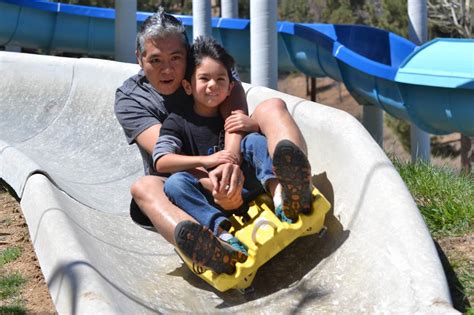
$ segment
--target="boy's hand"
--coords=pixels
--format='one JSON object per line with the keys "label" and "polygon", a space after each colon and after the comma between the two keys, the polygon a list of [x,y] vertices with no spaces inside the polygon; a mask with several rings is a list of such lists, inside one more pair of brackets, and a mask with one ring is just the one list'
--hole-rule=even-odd
{"label": "boy's hand", "polygon": [[208,156],[203,156],[201,160],[202,166],[208,169],[212,168],[225,163],[237,164],[238,160],[238,159],[233,153],[228,150],[222,150]]}
{"label": "boy's hand", "polygon": [[259,127],[257,122],[248,116],[240,112],[232,111],[230,116],[225,120],[224,128],[226,132],[244,132],[248,133],[255,132],[259,132]]}
{"label": "boy's hand", "polygon": [[212,194],[215,202],[225,210],[232,210],[236,209],[242,205],[243,201],[241,194],[244,182],[244,176],[239,166],[234,164],[227,163],[220,165],[209,173],[209,178],[212,182],[213,188]]}
{"label": "boy's hand", "polygon": [[241,195],[240,193],[230,198],[225,194],[220,194],[216,192],[213,192],[214,202],[219,205],[222,209],[227,210],[233,210],[237,209],[243,204],[243,200]]}

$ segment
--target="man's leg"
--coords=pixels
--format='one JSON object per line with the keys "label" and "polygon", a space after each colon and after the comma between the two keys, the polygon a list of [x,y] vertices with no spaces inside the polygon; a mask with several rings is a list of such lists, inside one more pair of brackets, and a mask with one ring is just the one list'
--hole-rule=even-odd
{"label": "man's leg", "polygon": [[252,119],[256,119],[261,131],[267,138],[270,156],[273,156],[276,145],[283,139],[287,139],[294,143],[298,147],[307,155],[307,148],[305,140],[295,121],[288,111],[285,103],[283,100],[276,98],[272,98],[262,102],[257,106],[252,115]]}
{"label": "man's leg", "polygon": [[[181,249],[194,262],[204,267],[209,268],[219,273],[225,272],[231,274],[235,269],[235,263],[245,261],[246,255],[219,241],[210,230],[198,224],[194,218],[170,202],[163,190],[164,186],[163,179],[156,176],[145,176],[136,181],[131,188],[132,195],[136,203],[153,224],[157,230],[168,242]],[[204,248],[202,243],[206,244],[207,251],[201,251],[200,248]],[[195,240],[201,239],[201,243]]]}
{"label": "man's leg", "polygon": [[178,223],[184,221],[191,221],[196,222],[196,220],[191,216],[171,203],[165,194],[163,189],[164,187],[163,179],[157,176],[144,176],[137,180],[131,187],[131,193],[133,198],[139,207],[150,220],[161,235],[170,243],[176,246],[176,243],[174,237],[174,232]]}

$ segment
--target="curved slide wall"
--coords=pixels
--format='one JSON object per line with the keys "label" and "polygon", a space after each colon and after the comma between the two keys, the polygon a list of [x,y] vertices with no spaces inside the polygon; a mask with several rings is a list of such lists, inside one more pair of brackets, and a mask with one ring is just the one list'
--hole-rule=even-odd
{"label": "curved slide wall", "polygon": [[[329,77],[343,82],[361,105],[374,105],[399,118],[410,120],[424,130],[434,134],[460,132],[474,137],[474,106],[472,101],[474,94],[474,40],[435,39],[420,47],[397,35],[375,28],[357,25],[303,24],[288,22],[278,22],[278,50],[280,70],[298,70],[312,77]],[[86,54],[93,56],[114,56],[114,10],[109,9],[61,4],[39,0],[0,0],[0,45],[16,45],[28,48],[39,48],[53,52],[68,52]],[[212,22],[214,37],[219,40],[244,68],[250,66],[250,21],[243,19],[224,19],[214,18]],[[178,16],[187,28],[188,37],[192,39],[192,16]],[[138,12],[136,17],[139,25],[150,13]]]}
{"label": "curved slide wall", "polygon": [[[309,313],[453,313],[444,273],[429,233],[412,198],[392,164],[366,131],[352,116],[332,108],[264,88],[245,85],[251,109],[260,101],[269,97],[283,97],[308,141],[310,159],[315,183],[334,205],[325,221],[329,231],[323,239],[311,236],[298,240],[260,269],[254,281],[255,292],[246,296],[233,291],[222,293],[216,291],[192,274],[182,263],[170,245],[157,234],[136,226],[128,216],[129,186],[143,171],[137,148],[128,146],[113,113],[114,92],[121,82],[138,70],[138,66],[110,61],[91,59],[79,59],[0,52],[0,70],[4,75],[0,79],[0,177],[13,187],[19,196],[38,258],[58,313],[142,313],[211,312],[290,313],[298,311]],[[20,69],[31,69],[28,76]]]}

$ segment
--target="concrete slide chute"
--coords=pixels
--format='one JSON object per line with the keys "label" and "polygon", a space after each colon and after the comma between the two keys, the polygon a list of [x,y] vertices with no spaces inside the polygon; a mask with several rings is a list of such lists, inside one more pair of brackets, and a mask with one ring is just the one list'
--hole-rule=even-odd
{"label": "concrete slide chute", "polygon": [[[315,184],[331,202],[333,207],[325,220],[329,230],[323,240],[311,235],[296,241],[259,270],[254,282],[255,292],[245,296],[232,290],[224,293],[217,292],[189,271],[166,241],[159,234],[137,227],[128,216],[131,183],[142,173],[141,159],[136,147],[129,147],[113,114],[115,89],[127,78],[138,71],[138,66],[103,60],[67,58],[0,52],[0,65],[3,75],[0,82],[0,176],[19,194],[34,246],[58,313],[106,313],[245,312],[366,313],[383,312],[406,313],[453,313],[445,276],[430,235],[410,194],[388,158],[356,119],[344,112],[265,88],[245,85],[250,108],[269,97],[282,97],[307,139]],[[26,74],[20,69],[33,69]]]}

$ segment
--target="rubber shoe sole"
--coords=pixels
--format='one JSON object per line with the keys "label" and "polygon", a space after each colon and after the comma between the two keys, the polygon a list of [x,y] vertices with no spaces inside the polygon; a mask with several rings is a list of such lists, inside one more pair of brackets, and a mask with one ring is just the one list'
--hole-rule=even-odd
{"label": "rubber shoe sole", "polygon": [[197,265],[211,270],[219,274],[224,273],[231,274],[235,272],[235,264],[238,262],[243,262],[248,258],[245,254],[236,250],[230,245],[220,241],[209,229],[191,221],[183,221],[178,224],[175,230],[174,236],[177,245],[180,250]]}
{"label": "rubber shoe sole", "polygon": [[295,223],[300,213],[309,214],[311,211],[312,198],[311,189],[311,168],[308,160],[306,156],[295,144],[288,140],[282,140],[277,145],[274,152],[273,161],[273,170],[279,181],[282,187],[282,206],[285,216]]}

